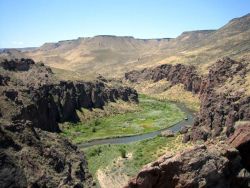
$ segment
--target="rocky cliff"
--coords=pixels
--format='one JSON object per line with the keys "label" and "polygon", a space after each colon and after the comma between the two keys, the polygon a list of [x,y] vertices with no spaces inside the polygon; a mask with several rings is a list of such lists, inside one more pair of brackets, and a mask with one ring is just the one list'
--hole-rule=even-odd
{"label": "rocky cliff", "polygon": [[89,109],[94,108],[101,108],[109,101],[113,102],[118,99],[126,101],[137,102],[137,94],[135,90],[127,87],[115,87],[109,86],[102,81],[89,82],[75,81],[77,82],[67,81],[58,81],[53,78],[53,72],[42,64],[35,64],[31,59],[23,59],[19,60],[2,61],[0,66],[2,69],[2,73],[0,77],[1,85],[1,113],[4,120],[29,120],[33,122],[34,126],[48,131],[59,132],[58,122],[71,121],[75,122],[79,120],[75,110],[81,110],[81,108],[85,108]]}
{"label": "rocky cliff", "polygon": [[250,130],[249,126],[250,118],[250,67],[248,62],[243,61],[239,62],[228,58],[223,58],[211,66],[207,75],[199,75],[195,69],[195,67],[182,65],[162,65],[158,67],[150,69],[145,69],[141,71],[132,71],[126,74],[124,77],[132,82],[139,82],[145,80],[152,80],[156,82],[162,79],[170,81],[172,85],[180,83],[183,84],[185,89],[199,95],[201,102],[200,110],[196,117],[193,125],[190,129],[185,131],[183,142],[201,140],[207,141],[204,146],[198,147],[185,151],[174,156],[165,156],[154,163],[146,167],[126,186],[131,188],[176,187],[249,187],[250,179],[249,169],[250,169],[249,155],[250,143]]}
{"label": "rocky cliff", "polygon": [[140,171],[136,177],[129,182],[126,188],[176,188],[174,187],[183,188],[203,187],[212,188],[219,188],[242,187],[248,187],[249,179],[249,174],[246,169],[244,169],[241,163],[241,158],[237,150],[230,147],[224,144],[219,144],[211,143],[209,144],[196,146],[186,150],[173,156],[169,155],[162,156],[160,159],[146,166]]}
{"label": "rocky cliff", "polygon": [[200,91],[201,79],[202,81],[201,76],[199,76],[194,66],[190,66],[179,64],[175,65],[165,64],[154,68],[148,69],[144,69],[140,71],[131,71],[127,73],[125,73],[125,79],[126,79],[132,82],[139,82],[145,80],[152,80],[156,82],[160,80],[165,79],[169,81],[174,85],[180,83],[184,84],[186,90],[191,91],[195,93],[197,93]]}
{"label": "rocky cliff", "polygon": [[150,69],[145,69],[141,71],[132,71],[125,74],[125,79],[126,79],[132,82],[139,82],[143,80],[152,80],[156,82],[162,79],[170,81],[172,85],[180,83],[183,84],[185,89],[199,95],[200,96],[201,104],[200,111],[196,118],[194,125],[189,133],[185,135],[184,141],[201,139],[205,140],[209,137],[215,137],[225,133],[228,137],[234,130],[233,126],[236,121],[250,120],[250,111],[249,80],[250,70],[248,62],[240,61],[242,62],[235,61],[229,58],[224,58],[217,61],[214,65],[210,67],[209,74],[200,76],[194,67],[179,64],[175,65],[163,65]]}
{"label": "rocky cliff", "polygon": [[249,82],[248,78],[250,74],[250,70],[249,63],[245,62],[238,62],[228,58],[223,59],[218,61],[210,68],[208,75],[203,77],[200,88],[200,95],[201,105],[199,114],[197,117],[193,127],[190,132],[190,134],[186,135],[186,139],[196,140],[201,139],[205,140],[209,137],[215,137],[226,133],[226,136],[230,136],[234,131],[234,125],[236,121],[250,121],[250,107]]}
{"label": "rocky cliff", "polygon": [[1,60],[0,63],[0,162],[0,187],[95,187],[92,177],[88,171],[87,164],[85,157],[75,146],[55,132],[59,132],[58,123],[66,121],[79,121],[76,111],[82,108],[102,108],[107,102],[119,100],[134,102],[138,101],[136,90],[126,87],[113,87],[103,81],[85,82],[58,81],[54,76],[50,68],[41,63],[36,63],[30,59],[15,59],[13,60]]}
{"label": "rocky cliff", "polygon": [[62,138],[57,134],[44,131],[40,129],[35,129],[34,126],[31,122],[23,121],[20,121],[9,124],[1,124],[0,129],[0,187],[76,187],[94,187],[95,184],[88,170],[86,159],[82,153],[73,145],[67,140]]}

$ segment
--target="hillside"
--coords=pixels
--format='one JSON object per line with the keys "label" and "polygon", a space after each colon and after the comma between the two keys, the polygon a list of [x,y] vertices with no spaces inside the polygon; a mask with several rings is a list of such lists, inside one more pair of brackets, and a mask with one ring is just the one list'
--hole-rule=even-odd
{"label": "hillside", "polygon": [[111,72],[121,76],[124,70],[131,70],[128,67],[132,64],[137,63],[141,57],[150,56],[156,52],[154,51],[165,45],[169,42],[169,39],[149,40],[142,40],[131,37],[103,36],[96,36],[92,38],[79,38],[75,40],[63,41],[56,43],[47,43],[42,46],[36,50],[32,52],[27,53],[27,55],[38,61],[42,61],[45,62],[51,66],[56,68],[84,72],[84,76],[88,78],[91,76],[96,75],[95,73],[101,73],[107,75]]}
{"label": "hillside", "polygon": [[[41,61],[55,68],[62,69],[84,73],[80,79],[93,78],[99,73],[109,77],[121,76],[125,73],[133,69],[139,69],[167,63],[172,64],[180,63],[187,64],[193,64],[197,66],[201,72],[206,72],[208,66],[217,59],[224,56],[228,56],[235,59],[245,58],[250,59],[249,55],[250,49],[250,13],[242,17],[233,19],[227,24],[217,30],[208,30],[184,32],[176,38],[172,39],[138,39],[131,37],[124,37],[105,35],[98,36],[87,38],[80,38],[73,40],[60,41],[56,43],[46,43],[39,48],[25,53],[28,56],[37,61]],[[74,75],[70,72],[67,72],[67,75]]]}
{"label": "hillside", "polygon": [[9,49],[0,49],[0,187],[40,187],[135,188],[216,187],[250,187],[250,25],[250,13],[240,18],[235,18],[217,30],[205,30],[187,31],[175,38],[149,39],[139,39],[129,36],[102,35],[91,37],[47,43],[37,48]]}

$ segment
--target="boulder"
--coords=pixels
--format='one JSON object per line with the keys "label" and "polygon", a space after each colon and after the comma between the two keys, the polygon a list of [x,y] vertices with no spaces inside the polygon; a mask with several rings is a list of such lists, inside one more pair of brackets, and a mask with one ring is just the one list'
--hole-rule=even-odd
{"label": "boulder", "polygon": [[24,173],[24,170],[20,168],[14,159],[6,153],[2,151],[0,151],[0,183],[1,187],[23,187],[27,187],[27,180]]}
{"label": "boulder", "polygon": [[184,134],[187,133],[189,128],[187,126],[183,126],[180,130],[180,132],[179,130],[180,134]]}
{"label": "boulder", "polygon": [[186,142],[190,141],[191,137],[190,139],[190,134],[184,134],[182,141],[184,143],[188,143]]}
{"label": "boulder", "polygon": [[161,132],[161,136],[166,137],[174,137],[175,135],[173,131],[171,130],[166,130]]}
{"label": "boulder", "polygon": [[242,162],[245,168],[249,170],[250,172],[250,122],[243,122],[245,123],[241,123],[238,127],[237,125],[235,132],[234,133],[229,139],[228,143],[233,147],[237,148],[239,151],[242,158]]}
{"label": "boulder", "polygon": [[6,76],[0,74],[0,86],[1,86],[8,85],[6,84],[10,81],[10,77]]}
{"label": "boulder", "polygon": [[16,100],[18,96],[18,92],[13,89],[8,89],[10,90],[6,90],[5,89],[4,94],[9,100],[14,101]]}
{"label": "boulder", "polygon": [[241,158],[237,150],[225,145],[213,144],[211,145],[200,145],[186,150],[171,157],[162,158],[158,161],[150,164],[140,171],[137,176],[130,181],[126,187],[127,188],[173,188],[180,187],[178,188],[199,187],[219,187],[223,188],[238,187],[245,187],[248,185],[250,176],[242,166],[240,162]]}

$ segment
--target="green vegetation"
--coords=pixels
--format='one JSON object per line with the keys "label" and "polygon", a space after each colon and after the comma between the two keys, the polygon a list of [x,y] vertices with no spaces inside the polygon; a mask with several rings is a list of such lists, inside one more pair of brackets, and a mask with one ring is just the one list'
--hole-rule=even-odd
{"label": "green vegetation", "polygon": [[[160,156],[166,153],[167,151],[173,153],[182,149],[189,145],[181,143],[181,135],[174,137],[168,137],[170,138],[158,136],[154,138],[138,142],[130,143],[131,144],[108,145],[95,146],[88,148],[84,149],[84,152],[87,158],[89,168],[92,174],[96,174],[97,170],[107,168],[114,173],[117,170],[121,171],[128,176],[134,176],[144,165],[149,163],[155,160]],[[132,157],[125,160],[123,165],[119,164],[119,169],[116,165],[116,162],[119,157],[121,157],[121,151],[125,152],[126,157],[131,153]]]}
{"label": "green vegetation", "polygon": [[[179,103],[181,103],[185,104],[185,106],[195,112],[198,112],[200,108],[200,100],[197,94],[193,94],[193,93],[184,89],[184,85],[182,84],[178,84],[159,94],[155,94],[151,96],[153,97],[160,100],[167,100]],[[181,92],[181,96],[180,94]]]}
{"label": "green vegetation", "polygon": [[63,127],[63,134],[69,138],[75,143],[79,143],[84,142],[95,139],[102,138],[130,135],[140,134],[150,132],[164,128],[169,127],[174,124],[182,120],[186,116],[176,105],[172,103],[151,98],[147,97],[144,95],[140,95],[139,99],[140,101],[137,111],[131,112],[126,112],[122,114],[112,115],[104,117],[100,117],[96,119],[90,120],[85,123],[69,124]]}
{"label": "green vegetation", "polygon": [[186,107],[195,112],[198,112],[200,108],[200,100],[197,94],[193,94],[193,93],[184,89],[184,85],[183,84],[179,84],[172,86],[172,85],[169,81],[165,80],[159,80],[158,82],[148,81],[144,81],[139,83],[135,83],[127,82],[126,84],[131,87],[135,88],[139,93],[142,93],[153,98],[163,101],[170,101],[185,104]]}
{"label": "green vegetation", "polygon": [[126,158],[126,150],[124,148],[120,148],[120,150],[119,150],[122,158]]}

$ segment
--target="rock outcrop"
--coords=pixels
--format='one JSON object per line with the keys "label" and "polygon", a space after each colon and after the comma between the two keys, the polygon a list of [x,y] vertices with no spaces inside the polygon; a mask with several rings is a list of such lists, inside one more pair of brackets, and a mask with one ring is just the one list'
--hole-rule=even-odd
{"label": "rock outcrop", "polygon": [[58,124],[59,122],[70,121],[74,122],[79,120],[76,111],[82,108],[102,108],[106,103],[110,101],[114,102],[119,99],[130,102],[138,102],[138,97],[136,91],[128,87],[114,87],[101,81],[87,82],[58,81],[54,76],[50,68],[41,63],[36,63],[30,59],[17,59],[13,60],[6,60],[0,61],[0,187],[73,187],[77,188],[90,187],[96,187],[92,177],[88,171],[87,162],[82,152],[56,132],[60,131]]}
{"label": "rock outcrop", "polygon": [[181,188],[202,187],[213,188],[246,187],[250,184],[250,174],[242,166],[240,162],[241,158],[237,150],[229,147],[229,146],[221,144],[211,144],[196,146],[183,152],[179,153],[174,156],[168,155],[161,157],[159,160],[148,165],[142,169],[136,177],[129,182],[126,188],[173,188],[177,187]]}
{"label": "rock outcrop", "polygon": [[230,138],[228,142],[231,146],[237,148],[239,151],[242,158],[242,162],[245,168],[249,171],[250,171],[250,151],[249,153],[250,145],[250,122],[243,122],[243,123],[237,126],[235,131],[233,135]]}
{"label": "rock outcrop", "polygon": [[54,133],[45,132],[39,129],[35,129],[31,122],[21,121],[23,122],[16,122],[9,124],[1,124],[0,129],[0,187],[93,187],[94,185],[92,177],[88,171],[86,160],[85,158],[77,148],[65,139]]}
{"label": "rock outcrop", "polygon": [[170,130],[166,130],[161,132],[161,136],[166,137],[174,137],[175,135],[176,134],[172,131]]}
{"label": "rock outcrop", "polygon": [[25,59],[23,58],[19,60],[18,59],[14,60],[8,60],[6,59],[0,63],[0,66],[4,68],[3,69],[11,71],[27,71],[29,70],[31,66],[35,64],[34,61],[30,59]]}
{"label": "rock outcrop", "polygon": [[20,119],[25,119],[33,121],[34,125],[44,130],[53,131],[59,131],[57,124],[58,122],[62,122],[69,121],[73,122],[80,121],[75,110],[81,110],[81,108],[85,108],[89,109],[94,108],[102,108],[107,102],[111,101],[115,101],[119,99],[126,101],[137,102],[137,94],[135,90],[128,88],[113,88],[107,87],[101,82],[80,82],[62,81],[58,84],[43,85],[37,89],[30,88],[29,90],[23,91],[28,95],[30,100],[30,104],[26,106],[21,107],[20,113],[11,118],[15,120]]}
{"label": "rock outcrop", "polygon": [[[115,87],[109,86],[103,82],[99,81],[91,82],[73,81],[58,81],[53,78],[52,70],[42,64],[35,64],[31,59],[24,59],[20,60],[14,60],[8,61],[6,60],[1,64],[4,71],[0,78],[1,83],[1,101],[0,103],[1,109],[5,109],[5,105],[10,107],[2,112],[3,119],[11,121],[14,120],[28,120],[32,121],[34,126],[48,131],[57,132],[59,131],[58,122],[70,121],[75,122],[79,120],[76,110],[81,110],[81,108],[85,108],[89,109],[94,108],[102,108],[107,102],[111,101],[113,102],[119,99],[125,101],[138,102],[138,97],[136,91],[128,87]],[[11,75],[8,80],[6,75]]]}
{"label": "rock outcrop", "polygon": [[[242,61],[242,62],[235,61],[229,58],[224,58],[219,60],[211,67],[210,67],[208,75],[200,76],[197,72],[195,67],[191,66],[178,64],[179,65],[162,65],[155,68],[147,69],[140,71],[132,71],[125,74],[125,79],[126,79],[132,82],[139,82],[142,80],[152,80],[156,82],[161,79],[165,79],[169,81],[174,85],[179,83],[183,84],[185,89],[199,95],[200,96],[201,104],[200,111],[195,120],[194,125],[185,136],[185,141],[192,140],[197,140],[201,139],[206,140],[210,137],[215,137],[224,134],[228,136],[232,134],[234,130],[233,126],[236,121],[243,120],[250,120],[250,96],[245,94],[248,86],[246,84],[246,76],[250,74],[250,70],[247,62]],[[230,87],[234,84],[237,86]]]}
{"label": "rock outcrop", "polygon": [[[246,170],[250,171],[250,157],[249,153],[250,145],[249,123],[250,117],[250,107],[249,84],[250,68],[249,63],[243,61],[239,62],[228,58],[223,58],[211,66],[207,75],[199,76],[194,67],[182,65],[164,65],[151,69],[145,69],[141,71],[133,71],[125,75],[125,78],[133,82],[139,82],[142,80],[152,80],[156,82],[161,79],[166,79],[174,85],[180,83],[184,85],[185,89],[199,95],[201,102],[200,110],[195,119],[194,123],[191,128],[180,131],[184,134],[183,142],[202,140],[206,140],[217,137],[225,141],[230,137],[229,144],[240,152],[236,155],[241,158],[233,169],[238,166],[243,166]],[[235,186],[234,177],[239,176],[235,174],[228,175],[233,172],[230,168],[229,164],[235,164],[234,159],[230,159],[225,163],[219,160],[226,160],[224,154],[222,155],[219,150],[217,151],[219,164],[213,163],[213,154],[209,148],[197,150],[198,155],[193,151],[181,155],[181,159],[176,161],[176,158],[171,158],[159,165],[148,168],[140,173],[134,181],[130,183],[129,187],[240,187],[240,185]],[[196,170],[201,173],[195,174],[189,163],[192,163],[192,158],[197,159]],[[235,128],[236,121],[247,121],[249,122]],[[208,158],[208,164],[199,154],[205,154]],[[209,170],[217,173],[210,174]],[[242,187],[249,187],[249,183]],[[187,159],[186,164],[182,162]],[[204,168],[208,171],[204,173]],[[162,167],[167,166],[167,168]]]}
{"label": "rock outcrop", "polygon": [[[247,63],[234,61],[228,58],[223,58],[225,59],[220,60],[211,67],[208,75],[203,78],[201,85],[200,91],[200,95],[201,105],[199,114],[197,117],[193,127],[190,132],[190,139],[195,140],[201,139],[205,140],[209,137],[215,137],[220,135],[224,133],[228,136],[232,134],[234,130],[234,122],[241,120],[250,120],[250,97],[246,93],[246,88],[245,84],[246,80],[246,75],[250,73]],[[233,83],[235,86],[233,87]]]}
{"label": "rock outcrop", "polygon": [[198,74],[195,67],[193,66],[189,66],[180,64],[174,65],[165,64],[151,69],[144,69],[141,71],[133,71],[126,73],[125,74],[125,79],[126,79],[132,82],[139,82],[145,80],[152,80],[156,82],[160,80],[165,79],[171,82],[173,84],[171,85],[179,84],[179,83],[183,84],[185,89],[192,92],[197,93],[200,91],[201,78]]}

